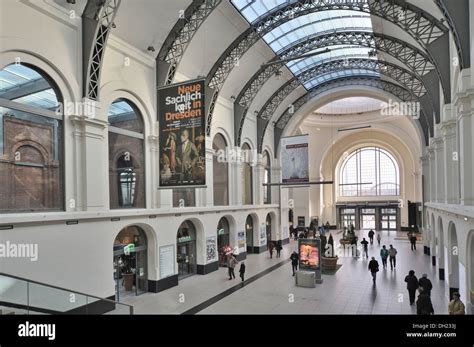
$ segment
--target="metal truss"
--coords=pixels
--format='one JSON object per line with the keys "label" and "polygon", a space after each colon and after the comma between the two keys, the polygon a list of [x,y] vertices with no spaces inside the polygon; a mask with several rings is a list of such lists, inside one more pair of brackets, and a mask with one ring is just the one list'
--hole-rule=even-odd
{"label": "metal truss", "polygon": [[[324,93],[333,89],[349,86],[365,86],[380,89],[397,97],[404,102],[414,102],[418,101],[418,97],[410,91],[396,84],[376,78],[368,76],[355,76],[353,77],[344,77],[328,81],[312,89],[292,104],[278,119],[275,124],[276,135],[274,139],[276,149],[279,142],[281,134],[293,116],[302,107],[311,100]],[[430,132],[429,126],[424,109],[420,110],[421,116],[419,120],[424,133],[425,142],[428,143]],[[267,122],[264,127],[258,131],[259,151],[261,153],[265,133],[267,127],[270,122]]]}
{"label": "metal truss", "polygon": [[449,1],[443,0],[433,0],[443,14],[453,36],[459,59],[459,64],[462,69],[470,67],[470,55],[469,22],[469,0],[458,0],[454,1],[450,0]]}
{"label": "metal truss", "polygon": [[394,80],[417,97],[421,97],[427,93],[422,81],[413,73],[394,64],[370,59],[363,59],[358,58],[354,59],[342,59],[334,61],[330,61],[322,64],[317,64],[305,70],[300,74],[289,81],[273,94],[260,111],[257,117],[269,122],[277,109],[281,104],[301,83],[305,83],[310,81],[316,77],[333,72],[357,69],[367,70],[377,72]]}
{"label": "metal truss", "polygon": [[[367,32],[363,31],[355,32],[342,31],[323,35],[314,35],[293,43],[282,49],[279,53],[278,57],[272,60],[296,57],[321,48],[344,44],[351,45],[357,45],[375,49],[388,54],[392,56],[408,67],[415,76],[419,79],[435,70],[435,67],[426,53],[413,46],[406,43],[398,39],[384,34]],[[236,99],[235,104],[243,107],[245,111],[239,113],[240,119],[236,120],[236,145],[240,144],[241,135],[247,111],[259,91],[275,72],[282,67],[284,63],[262,67],[247,83]],[[438,99],[436,90],[429,90],[430,94]],[[435,85],[428,87],[432,89]]]}
{"label": "metal truss", "polygon": [[101,1],[93,0],[88,0],[82,17],[83,47],[83,59],[84,63],[83,68],[83,96],[92,100],[99,101],[99,94],[101,71],[104,54],[110,32],[114,22],[121,0],[105,0]]}
{"label": "metal truss", "polygon": [[209,15],[221,2],[221,0],[194,0],[192,4],[187,8],[182,19],[177,22],[169,34],[161,48],[156,60],[165,62],[169,65],[164,80],[164,85],[171,84],[175,75],[178,66],[183,56],[186,49],[199,28]]}

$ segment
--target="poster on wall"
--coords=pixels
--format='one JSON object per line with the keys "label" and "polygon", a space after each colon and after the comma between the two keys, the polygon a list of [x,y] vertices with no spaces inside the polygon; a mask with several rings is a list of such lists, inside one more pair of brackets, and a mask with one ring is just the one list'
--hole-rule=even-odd
{"label": "poster on wall", "polygon": [[282,173],[282,183],[305,183],[309,182],[309,173],[308,150],[308,135],[297,135],[299,136],[285,137],[281,138],[281,150],[280,154]]}
{"label": "poster on wall", "polygon": [[175,271],[174,265],[176,261],[175,255],[174,254],[175,246],[171,244],[172,245],[161,246],[159,249],[159,260],[160,278],[168,277],[174,275]]}
{"label": "poster on wall", "polygon": [[263,223],[260,227],[260,246],[261,246],[265,245],[267,241],[266,238],[266,225],[264,224]]}
{"label": "poster on wall", "polygon": [[320,267],[320,239],[299,239],[298,241],[299,261],[300,269],[304,270],[317,271]]}
{"label": "poster on wall", "polygon": [[214,237],[210,237],[206,238],[206,263],[209,263],[217,260],[217,251],[216,238]]}
{"label": "poster on wall", "polygon": [[243,231],[239,231],[238,234],[238,246],[239,252],[245,252],[246,250],[246,243],[245,232]]}
{"label": "poster on wall", "polygon": [[180,188],[192,186],[205,186],[205,85],[204,80],[196,80],[164,87],[158,90],[158,111],[160,151],[160,188]]}

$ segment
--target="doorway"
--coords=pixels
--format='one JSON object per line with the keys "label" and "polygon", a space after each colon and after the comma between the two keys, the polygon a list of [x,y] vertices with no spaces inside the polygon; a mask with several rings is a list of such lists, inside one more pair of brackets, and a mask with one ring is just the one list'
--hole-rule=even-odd
{"label": "doorway", "polygon": [[253,223],[253,219],[251,215],[248,215],[246,221],[246,237],[247,253],[253,253],[253,248],[254,244],[253,240],[254,238]]}
{"label": "doorway", "polygon": [[397,209],[395,208],[382,208],[381,211],[381,229],[382,231],[386,231],[390,233],[390,231],[396,231],[397,229]]}
{"label": "doorway", "polygon": [[113,256],[114,271],[115,291],[116,301],[120,301],[127,297],[136,296],[148,291],[147,261],[147,239],[143,230],[137,226],[128,226],[121,230],[117,236],[114,243]]}
{"label": "doorway", "polygon": [[217,231],[217,235],[219,255],[219,266],[223,266],[223,267],[227,266],[227,254],[234,252],[230,244],[230,229],[228,220],[224,216],[218,221]]}
{"label": "doorway", "polygon": [[364,230],[376,229],[375,209],[370,209],[364,208],[366,209],[361,209],[361,229]]}
{"label": "doorway", "polygon": [[272,218],[270,213],[268,213],[266,219],[266,229],[267,245],[271,242],[272,238]]}
{"label": "doorway", "polygon": [[197,270],[196,261],[196,233],[195,228],[193,223],[189,221],[184,221],[181,225],[178,230],[177,237],[177,252],[178,274],[178,279],[182,279],[191,276],[195,274]]}

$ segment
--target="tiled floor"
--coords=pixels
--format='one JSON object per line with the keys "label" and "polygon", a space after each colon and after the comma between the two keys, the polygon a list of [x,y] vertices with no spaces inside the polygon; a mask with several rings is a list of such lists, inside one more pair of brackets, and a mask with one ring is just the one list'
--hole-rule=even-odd
{"label": "tiled floor", "polygon": [[[416,313],[415,306],[409,306],[408,293],[404,279],[409,270],[413,269],[418,277],[426,271],[433,284],[432,297],[435,314],[447,314],[448,300],[444,282],[436,279],[435,268],[430,265],[430,257],[423,254],[423,248],[420,244],[416,252],[412,252],[408,241],[385,237],[381,244],[393,244],[398,251],[396,270],[379,270],[377,281],[377,286],[373,288],[371,274],[367,269],[368,262],[365,258],[339,257],[339,263],[344,265],[333,275],[323,275],[324,282],[313,288],[296,287],[289,262],[239,289],[199,312],[201,314],[412,314]],[[149,293],[123,301],[134,306],[135,314],[181,313],[213,297],[238,284],[240,279],[229,281],[226,268],[222,268],[218,271],[204,276],[198,275],[182,280],[178,286],[157,294]],[[296,242],[292,241],[289,245],[285,245],[280,259],[269,259],[268,252],[257,255],[249,255],[246,261],[247,271],[245,278],[249,278],[282,261],[287,261],[291,253],[296,247]],[[381,266],[378,255],[381,248],[375,244],[369,246],[369,256],[375,255]],[[341,235],[333,232],[336,242]]]}

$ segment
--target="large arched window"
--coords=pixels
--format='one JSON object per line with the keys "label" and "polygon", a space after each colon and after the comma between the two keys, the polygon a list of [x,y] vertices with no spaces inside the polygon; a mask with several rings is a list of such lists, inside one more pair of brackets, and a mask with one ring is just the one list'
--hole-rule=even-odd
{"label": "large arched window", "polygon": [[113,102],[108,111],[109,131],[109,179],[110,209],[129,208],[145,208],[145,180],[144,141],[144,128],[142,119],[135,105],[128,101],[123,99],[118,99]]}
{"label": "large arched window", "polygon": [[392,155],[383,149],[376,147],[367,147],[358,149],[347,156],[341,167],[340,176],[340,196],[396,196],[400,195],[400,176],[398,163]]}
{"label": "large arched window", "polygon": [[225,206],[229,205],[228,186],[228,164],[226,160],[222,160],[226,156],[222,154],[226,151],[227,144],[224,138],[221,134],[216,134],[213,141],[213,149],[215,152],[213,158],[213,188],[214,206]]}
{"label": "large arched window", "polygon": [[64,210],[63,163],[63,100],[59,89],[49,76],[39,69],[27,64],[11,64],[0,71],[0,198],[0,213],[47,211]]}
{"label": "large arched window", "polygon": [[242,164],[242,204],[249,205],[253,203],[253,191],[252,187],[253,183],[253,176],[251,162],[250,160],[251,156],[251,150],[249,145],[246,142],[242,147],[242,156],[246,159]]}
{"label": "large arched window", "polygon": [[[267,184],[271,183],[271,165],[270,156],[267,151],[264,151],[263,156],[263,162],[264,172],[263,183]],[[264,204],[270,204],[271,202],[271,186],[266,186],[264,185],[263,189],[264,193]]]}

